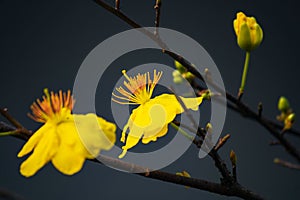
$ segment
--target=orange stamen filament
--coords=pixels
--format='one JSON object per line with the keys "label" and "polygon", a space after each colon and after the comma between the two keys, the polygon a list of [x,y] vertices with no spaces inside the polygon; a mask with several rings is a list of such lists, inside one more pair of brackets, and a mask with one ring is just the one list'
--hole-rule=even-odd
{"label": "orange stamen filament", "polygon": [[58,94],[53,93],[53,92],[49,93],[48,89],[44,89],[45,96],[42,97],[42,101],[38,99],[31,106],[32,114],[28,114],[33,120],[44,123],[57,115],[59,115],[62,109],[65,108],[69,109],[71,111],[73,107],[74,103],[74,100],[69,89],[67,92],[68,93],[64,93],[60,90]]}

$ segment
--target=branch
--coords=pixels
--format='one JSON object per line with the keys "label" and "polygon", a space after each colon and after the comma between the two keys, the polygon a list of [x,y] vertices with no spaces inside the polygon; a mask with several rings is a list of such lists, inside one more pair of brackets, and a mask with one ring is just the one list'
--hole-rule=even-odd
{"label": "branch", "polygon": [[[261,113],[257,113],[251,109],[245,104],[240,101],[234,96],[227,92],[224,93],[218,86],[211,81],[207,80],[207,84],[211,85],[215,89],[223,95],[225,95],[228,100],[236,106],[234,107],[230,103],[228,107],[239,113],[245,117],[247,117],[256,121],[268,130],[274,137],[280,141],[281,145],[285,148],[287,152],[291,155],[300,163],[300,154],[294,146],[287,140],[283,137],[277,129],[281,128],[283,126],[276,123],[272,122],[268,119],[261,117]],[[142,31],[161,47],[162,47],[163,52],[179,62],[190,72],[194,74],[198,78],[203,81],[205,80],[198,71],[185,59],[181,56],[173,52],[169,51],[166,45],[157,37],[152,33],[148,31]],[[115,9],[103,1],[101,0],[94,0],[96,3],[108,11],[115,15],[134,28],[141,28],[143,27],[128,17],[120,11]],[[295,130],[288,130],[288,131],[300,137],[300,132]],[[141,29],[144,30],[146,29]]]}
{"label": "branch", "polygon": [[[290,155],[292,155],[300,164],[300,154],[298,150],[285,138],[283,136],[279,130],[272,124],[274,123],[270,123],[270,120],[261,116],[260,116],[255,112],[249,108],[249,107],[242,103],[237,101],[236,104],[235,111],[239,112],[242,115],[247,118],[249,118],[255,121],[256,121],[268,130],[279,142],[285,149]],[[234,99],[233,99],[231,100],[236,100]],[[280,127],[279,124],[278,127]]]}
{"label": "branch", "polygon": [[[224,184],[224,182],[218,183],[211,182],[200,179],[190,178],[184,177],[158,170],[152,171],[149,169],[142,167],[116,159],[101,155],[97,156],[102,162],[95,159],[91,160],[90,161],[111,166],[116,168],[125,170],[129,172],[132,171],[139,171],[145,173],[141,173],[135,174],[148,178],[155,179],[176,184],[187,186],[206,191],[222,195],[239,197],[245,199],[250,199],[263,200],[263,198],[249,190],[245,189],[245,188],[238,184]],[[215,158],[216,162],[216,166],[220,166],[220,171],[226,170],[225,171],[226,176],[230,176],[230,172],[227,169],[225,164],[216,153],[211,153]],[[13,135],[13,136],[21,139],[26,141],[31,137],[20,132],[20,135]],[[1,129],[12,130],[17,130],[12,128],[12,127],[0,121],[1,126],[0,127]]]}
{"label": "branch", "polygon": [[[141,173],[137,174],[146,178],[150,178],[181,185],[187,186],[206,191],[222,195],[239,197],[245,199],[264,199],[256,194],[248,190],[237,184],[233,186],[229,187],[221,184],[193,178],[189,178],[165,172],[158,170],[149,172],[151,171],[145,168],[130,164],[123,161],[100,155],[102,156],[98,157],[106,164],[111,165],[109,166],[116,167],[128,171],[146,171],[145,173]],[[99,163],[102,163],[97,160],[92,160]]]}
{"label": "branch", "polygon": [[[222,176],[221,180],[222,184],[227,185],[233,185],[235,182],[228,169],[226,165],[219,155],[218,154],[216,149],[214,148],[207,154],[214,160],[215,164],[215,165],[220,172]],[[200,140],[204,140],[206,135],[206,131],[204,134],[202,131],[204,129],[199,128],[196,124],[195,120],[193,118],[190,114],[184,103],[181,99],[175,92],[173,88],[171,88],[171,90],[174,94],[177,100],[180,104],[182,108],[183,108],[185,112],[184,112],[188,117],[192,123],[193,126],[197,129],[197,133],[203,133],[198,136],[202,139]],[[193,142],[195,143],[198,148],[201,148],[201,145],[197,145],[199,144],[194,140]],[[212,144],[208,144],[208,146],[212,146]],[[206,145],[204,148],[206,149]]]}

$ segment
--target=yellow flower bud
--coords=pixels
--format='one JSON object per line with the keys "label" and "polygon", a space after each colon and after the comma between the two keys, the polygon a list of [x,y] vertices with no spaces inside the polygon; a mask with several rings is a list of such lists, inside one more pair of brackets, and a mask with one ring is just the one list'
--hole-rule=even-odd
{"label": "yellow flower bud", "polygon": [[278,110],[285,113],[289,110],[290,110],[290,105],[288,99],[283,96],[281,96],[278,102]]}
{"label": "yellow flower bud", "polygon": [[190,81],[194,80],[195,76],[195,75],[190,72],[187,72],[182,75],[187,81],[188,79],[189,83]]}
{"label": "yellow flower bud", "polygon": [[247,17],[243,12],[239,12],[238,14],[237,12],[237,17],[234,21],[233,24],[234,28],[237,38],[237,42],[240,48],[246,51],[251,51],[255,49],[255,48],[259,46],[263,39],[263,32],[260,26],[256,21],[257,20],[253,17]]}
{"label": "yellow flower bud", "polygon": [[294,123],[296,117],[295,113],[293,113],[289,115],[287,119],[292,123]]}
{"label": "yellow flower bud", "polygon": [[175,84],[179,84],[183,83],[183,78],[180,77],[182,76],[175,76],[177,77],[173,77],[173,81]]}
{"label": "yellow flower bud", "polygon": [[172,73],[173,77],[177,77],[182,75],[181,74],[178,70],[174,70]]}
{"label": "yellow flower bud", "polygon": [[232,150],[231,149],[230,155],[230,159],[233,166],[236,166],[237,161],[237,157],[234,151]]}
{"label": "yellow flower bud", "polygon": [[284,130],[288,130],[291,129],[295,121],[296,117],[295,113],[292,113],[288,115],[284,121]]}
{"label": "yellow flower bud", "polygon": [[186,68],[179,62],[175,60],[174,59],[174,63],[177,70],[181,73],[182,73],[186,72]]}
{"label": "yellow flower bud", "polygon": [[211,134],[213,129],[212,124],[211,123],[207,123],[206,127],[206,131]]}

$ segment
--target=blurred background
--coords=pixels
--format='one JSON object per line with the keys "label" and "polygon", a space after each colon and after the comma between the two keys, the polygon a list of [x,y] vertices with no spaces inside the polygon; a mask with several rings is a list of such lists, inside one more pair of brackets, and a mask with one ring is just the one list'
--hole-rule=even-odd
{"label": "blurred background", "polygon": [[[90,0],[39,1],[35,0],[21,1],[0,0],[0,106],[9,108],[10,113],[29,129],[36,130],[40,125],[27,117],[31,103],[42,95],[43,88],[47,87],[53,91],[72,89],[74,80],[81,63],[93,48],[109,37],[131,28],[125,23]],[[297,1],[285,1],[275,0],[270,3],[257,0],[228,0],[192,1],[162,0],[161,26],[181,32],[193,38],[206,49],[213,59],[221,72],[226,89],[233,94],[238,92],[244,59],[244,53],[237,45],[232,23],[238,11],[242,11],[251,16],[255,16],[264,31],[264,41],[252,54],[246,88],[246,92],[242,100],[255,110],[258,103],[263,102],[263,115],[275,119],[277,114],[277,103],[279,96],[284,95],[289,99],[292,107],[296,114],[300,112],[299,77],[298,59],[300,40],[300,30],[298,26],[299,13]],[[26,199],[133,199],[190,199],[194,198],[205,199],[228,199],[225,197],[194,189],[128,174],[91,162],[86,162],[82,171],[71,177],[63,175],[49,163],[32,178],[24,178],[19,173],[19,165],[23,160],[15,157],[25,142],[12,137],[2,137],[0,141],[0,187],[16,193]],[[300,172],[274,165],[272,160],[277,157],[287,160],[294,161],[281,146],[268,146],[273,139],[263,127],[229,110],[227,116],[223,134],[230,133],[232,138],[219,152],[229,165],[229,153],[232,148],[238,156],[238,179],[242,185],[270,199],[298,199],[300,195],[299,184]],[[121,76],[120,71],[124,65],[129,68],[140,64],[152,62],[163,63],[173,67],[173,60],[158,51],[139,52],[124,56],[112,64],[106,74],[105,79],[100,81],[96,101],[97,113],[112,121],[111,113],[106,109],[110,103],[110,95],[117,79]],[[184,170],[188,171],[193,177],[219,182],[219,174],[210,158],[198,159],[198,150],[192,145],[183,156],[164,170],[174,173]],[[138,0],[121,0],[121,10],[139,23],[145,26],[154,26],[155,12],[154,8],[155,0],[142,1]],[[286,135],[298,148],[300,144],[298,137]],[[300,125],[297,121],[294,127],[300,129]],[[113,5],[113,0],[106,1]]]}

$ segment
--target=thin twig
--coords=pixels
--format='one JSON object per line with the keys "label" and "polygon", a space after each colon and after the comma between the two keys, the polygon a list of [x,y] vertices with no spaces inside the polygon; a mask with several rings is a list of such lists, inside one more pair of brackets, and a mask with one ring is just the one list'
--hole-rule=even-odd
{"label": "thin twig", "polygon": [[236,183],[237,181],[237,169],[236,165],[233,165],[232,168],[233,178]]}
{"label": "thin twig", "polygon": [[274,159],[274,163],[275,163],[284,167],[290,168],[291,169],[300,170],[300,165],[294,164],[287,161],[282,160],[278,158],[276,158]]}
{"label": "thin twig", "polygon": [[178,120],[173,120],[173,123],[176,124],[176,125],[186,129],[191,132],[194,133],[196,133],[198,131],[196,130],[190,126],[189,126],[177,121]]}
{"label": "thin twig", "polygon": [[217,152],[227,141],[230,137],[230,134],[228,134],[226,135],[225,136],[220,138],[217,144],[214,148]]}
{"label": "thin twig", "polygon": [[9,122],[17,128],[23,128],[23,126],[15,119],[8,113],[8,109],[6,108],[1,108],[0,111],[1,115],[5,117]]}
{"label": "thin twig", "polygon": [[16,127],[16,130],[17,128],[20,132],[25,133],[25,134],[30,136],[32,133],[32,132],[28,130],[24,127],[23,127],[21,123],[19,122],[8,113],[8,109],[6,108],[0,108],[0,111],[1,115],[5,117],[10,123]]}
{"label": "thin twig", "polygon": [[5,123],[0,121],[0,132],[5,132],[14,131],[17,133],[12,136],[14,136],[21,139],[26,140],[31,136],[26,133],[28,132],[24,132],[22,131],[26,129],[17,129]]}
{"label": "thin twig", "polygon": [[154,35],[158,36],[158,28],[160,25],[160,14],[161,4],[161,0],[156,0],[156,4],[155,4],[154,8],[156,12],[155,21],[155,25],[156,29],[155,30]]}
{"label": "thin twig", "polygon": [[216,150],[212,149],[208,155],[214,160],[215,164],[215,165],[221,174],[223,178],[221,180],[222,184],[226,185],[230,185],[234,184],[234,181],[225,163],[221,158]]}
{"label": "thin twig", "polygon": [[[215,165],[219,170],[223,178],[221,180],[223,184],[227,185],[231,185],[233,182],[233,180],[228,169],[227,168],[226,164],[224,162],[218,154],[216,150],[214,149],[213,149],[207,154],[214,160],[215,164]],[[185,105],[181,99],[175,92],[176,91],[172,91],[174,94],[176,98],[181,105],[185,112],[185,113],[189,118],[193,125],[198,130],[199,128],[192,116],[189,114],[189,110],[187,109]],[[205,135],[201,135],[202,139],[206,138],[205,137]],[[172,87],[171,90],[173,90]],[[197,147],[199,147],[198,144]]]}
{"label": "thin twig", "polygon": [[[198,126],[196,122],[193,118],[189,111],[180,97],[178,96],[173,87],[170,88],[171,90],[174,94],[177,100],[180,104],[184,111],[184,112],[187,116],[191,122],[194,128],[197,129],[198,129]],[[205,137],[205,135],[202,136]]]}
{"label": "thin twig", "polygon": [[118,10],[120,9],[120,0],[115,0],[115,9]]}

